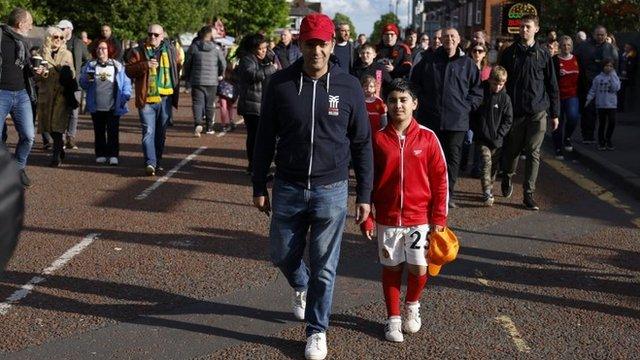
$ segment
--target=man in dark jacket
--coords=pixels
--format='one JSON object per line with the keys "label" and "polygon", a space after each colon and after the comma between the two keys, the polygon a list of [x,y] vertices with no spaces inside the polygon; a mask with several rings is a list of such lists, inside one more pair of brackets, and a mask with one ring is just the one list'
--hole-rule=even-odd
{"label": "man in dark jacket", "polygon": [[[226,61],[222,49],[213,40],[213,26],[206,26],[200,30],[200,38],[193,41],[186,55],[186,61],[183,68],[183,73],[185,80],[191,84],[192,90],[193,109],[195,136],[200,137],[203,130],[203,125],[206,126],[205,130],[207,134],[214,134],[214,117],[217,86],[219,81],[223,77],[226,67]],[[203,124],[203,117],[205,118],[205,123]]]}
{"label": "man in dark jacket", "polygon": [[97,46],[100,42],[105,41],[109,49],[109,56],[112,58],[122,62],[123,56],[123,52],[120,40],[115,38],[112,33],[111,27],[107,24],[103,24],[100,28],[100,36],[91,43],[88,48],[93,58],[97,58]]}
{"label": "man in dark jacket", "polygon": [[356,56],[353,43],[350,39],[350,29],[349,24],[345,23],[341,23],[337,25],[336,32],[336,45],[334,49],[333,53],[338,60],[340,65],[346,72],[351,73],[353,69]]}
{"label": "man in dark jacket", "polygon": [[125,72],[135,85],[135,104],[138,109],[142,128],[142,145],[145,162],[145,171],[148,176],[155,176],[156,170],[160,168],[165,142],[167,127],[172,104],[177,109],[179,97],[179,74],[178,58],[175,49],[168,40],[164,39],[164,31],[161,25],[154,24],[149,26],[147,40],[131,51],[130,57],[125,67]]}
{"label": "man in dark jacket", "polygon": [[[581,109],[586,102],[587,94],[595,77],[602,72],[602,61],[607,58],[613,60],[614,64],[618,64],[618,51],[614,46],[606,41],[608,33],[606,27],[599,25],[594,28],[592,39],[584,42],[577,46],[574,53],[577,57],[581,71],[581,80],[579,88],[579,97],[581,101]],[[591,102],[583,112],[580,124],[583,143],[588,144],[594,144],[595,140],[594,133],[597,120],[597,114],[595,102]]]}
{"label": "man in dark jacket", "polygon": [[4,148],[0,146],[0,199],[3,199],[0,203],[0,273],[4,270],[5,266],[12,254],[17,243],[19,234],[22,228],[24,212],[24,192],[20,177],[20,172],[10,155]]}
{"label": "man in dark jacket", "polygon": [[[267,175],[275,152],[276,173],[273,189],[273,215],[271,221],[270,238],[272,262],[278,266],[294,289],[294,316],[306,320],[307,345],[305,351],[306,359],[324,359],[327,353],[326,337],[341,241],[347,214],[349,163],[351,158],[356,177],[356,223],[362,223],[369,213],[372,187],[373,167],[370,127],[363,92],[356,78],[348,74],[330,59],[335,42],[333,23],[326,15],[315,13],[303,18],[300,33],[302,59],[271,77],[265,91],[254,156],[254,171],[253,176],[254,206],[269,215],[271,208],[267,190]],[[310,268],[303,260],[307,234],[310,230],[309,248]]]}
{"label": "man in dark jacket", "polygon": [[297,44],[292,41],[292,35],[289,29],[284,29],[281,33],[281,40],[276,46],[273,50],[280,64],[283,69],[287,67],[292,64],[299,59],[302,55],[299,48]]}
{"label": "man in dark jacket", "polygon": [[[417,121],[435,131],[443,147],[447,164],[450,194],[452,195],[458,175],[462,147],[465,135],[469,127],[469,114],[478,108],[482,100],[482,91],[479,70],[470,57],[466,56],[458,46],[460,42],[459,32],[454,28],[449,28],[442,31],[443,46],[434,52],[424,51],[422,60],[413,68],[411,81],[417,89],[419,101]],[[449,207],[457,207],[453,201],[449,201]]]}
{"label": "man in dark jacket", "polygon": [[501,65],[508,71],[507,91],[510,96],[513,106],[514,120],[509,134],[505,140],[503,155],[503,169],[502,190],[504,197],[510,197],[513,189],[511,178],[515,173],[519,157],[521,153],[526,156],[524,191],[523,203],[528,210],[539,210],[538,206],[534,199],[534,194],[539,166],[540,149],[547,126],[547,110],[554,131],[558,127],[559,91],[552,56],[545,47],[539,46],[535,39],[535,35],[539,30],[538,20],[537,16],[527,15],[522,18],[520,29],[520,41],[515,43],[506,49],[501,58]]}
{"label": "man in dark jacket", "polygon": [[7,19],[7,23],[0,26],[0,43],[1,47],[0,66],[0,133],[4,133],[6,117],[10,113],[19,138],[15,152],[15,158],[21,171],[20,175],[23,186],[29,187],[31,182],[25,171],[28,157],[34,142],[35,133],[34,124],[34,119],[31,102],[35,100],[35,88],[31,77],[36,73],[41,74],[45,70],[41,66],[35,69],[30,64],[29,44],[25,37],[32,28],[32,16],[27,10],[20,8],[13,8]]}
{"label": "man in dark jacket", "polygon": [[383,63],[393,79],[400,78],[407,78],[412,66],[411,51],[407,45],[399,41],[400,30],[396,24],[388,24],[381,29],[382,35],[382,40],[377,49],[377,60]]}
{"label": "man in dark jacket", "polygon": [[[72,53],[74,70],[76,75],[75,80],[76,84],[75,89],[78,89],[74,92],[75,100],[79,103],[81,102],[82,92],[80,89],[78,81],[80,72],[82,67],[86,61],[90,60],[90,55],[86,46],[80,38],[73,36],[73,24],[68,20],[61,20],[57,26],[62,31],[65,36],[67,49]],[[66,142],[65,147],[68,149],[77,149],[75,138],[77,130],[79,107],[75,107],[70,111],[69,118],[69,123],[66,135]]]}

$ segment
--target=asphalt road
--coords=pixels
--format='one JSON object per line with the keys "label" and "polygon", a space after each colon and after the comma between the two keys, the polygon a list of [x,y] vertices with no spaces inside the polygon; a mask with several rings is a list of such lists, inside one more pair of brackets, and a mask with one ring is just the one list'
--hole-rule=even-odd
{"label": "asphalt road", "polygon": [[[304,346],[304,324],[295,321],[289,308],[291,292],[283,278],[268,261],[268,218],[251,207],[250,178],[245,174],[244,127],[224,135],[191,136],[190,107],[185,105],[176,115],[176,124],[168,133],[164,170],[157,178],[144,177],[139,126],[135,114],[121,120],[121,165],[116,168],[94,164],[91,123],[85,116],[80,122],[79,150],[69,152],[64,167],[48,168],[49,155],[37,144],[30,158],[28,172],[34,184],[27,192],[25,228],[14,256],[0,280],[0,358],[5,359],[128,359],[191,359],[302,358]],[[497,198],[494,208],[482,207],[479,180],[464,177],[459,184],[458,209],[451,210],[449,222],[461,238],[460,259],[444,268],[440,276],[429,279],[422,300],[423,329],[396,345],[383,340],[384,303],[380,285],[375,243],[363,240],[351,218],[344,239],[329,339],[329,358],[350,359],[496,358],[551,359],[579,358],[614,359],[640,358],[640,204],[580,164],[554,160],[546,155],[541,169],[537,194],[542,211],[530,212],[521,207],[520,178],[512,199]],[[15,133],[11,130],[9,143],[15,143]]]}

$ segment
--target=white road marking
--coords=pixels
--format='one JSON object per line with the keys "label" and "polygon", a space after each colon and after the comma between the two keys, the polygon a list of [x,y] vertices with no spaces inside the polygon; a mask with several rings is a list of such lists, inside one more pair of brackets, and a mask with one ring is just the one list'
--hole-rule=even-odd
{"label": "white road marking", "polygon": [[48,267],[42,271],[42,276],[35,276],[26,284],[9,296],[4,302],[0,303],[0,315],[6,315],[12,306],[14,304],[29,295],[29,294],[36,285],[46,280],[45,275],[50,275],[61,268],[73,258],[80,253],[95,241],[99,235],[98,233],[92,233],[88,235],[80,242],[68,250]]}
{"label": "white road marking", "polygon": [[480,270],[476,269],[475,270],[474,272],[477,277],[478,282],[485,286],[489,286],[489,281],[483,278],[484,275],[483,274]]}
{"label": "white road marking", "polygon": [[194,152],[181,161],[165,175],[160,178],[154,183],[135,197],[135,200],[143,200],[147,198],[150,194],[164,183],[166,182],[177,172],[184,166],[207,148],[206,146],[202,146],[194,151]]}
{"label": "white road marking", "polygon": [[514,323],[509,316],[502,315],[495,318],[501,325],[506,331],[515,345],[518,351],[526,353],[530,353],[531,349],[524,340],[518,331]]}

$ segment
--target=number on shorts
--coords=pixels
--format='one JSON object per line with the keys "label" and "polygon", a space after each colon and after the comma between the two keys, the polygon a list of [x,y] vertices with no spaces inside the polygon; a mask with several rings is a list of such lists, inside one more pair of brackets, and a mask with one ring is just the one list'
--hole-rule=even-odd
{"label": "number on shorts", "polygon": [[419,231],[415,231],[409,236],[414,239],[413,243],[411,244],[410,249],[414,249],[419,250],[421,246],[417,246],[417,245],[421,238],[421,235]]}

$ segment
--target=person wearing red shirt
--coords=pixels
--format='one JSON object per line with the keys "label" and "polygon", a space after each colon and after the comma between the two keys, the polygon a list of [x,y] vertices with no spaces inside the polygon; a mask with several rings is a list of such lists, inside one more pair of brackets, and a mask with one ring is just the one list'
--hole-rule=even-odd
{"label": "person wearing red shirt", "polygon": [[559,87],[560,107],[559,126],[552,132],[555,151],[555,155],[557,159],[564,159],[563,152],[573,152],[571,138],[580,118],[580,108],[578,94],[578,88],[580,73],[580,69],[577,57],[572,54],[573,48],[573,43],[571,37],[565,35],[560,38],[560,52],[553,57]]}
{"label": "person wearing red shirt", "polygon": [[369,75],[365,75],[361,80],[361,85],[362,85],[365,97],[365,102],[371,126],[372,132],[381,129],[387,125],[387,108],[382,99],[376,95],[377,92],[376,79]]}
{"label": "person wearing red shirt", "polygon": [[[373,132],[372,141],[374,156],[374,181],[372,200],[375,210],[375,219],[370,215],[361,226],[362,234],[372,240],[374,229],[374,221],[377,222],[379,257],[383,266],[382,283],[388,317],[385,328],[385,337],[388,341],[403,342],[403,332],[416,333],[421,328],[420,305],[419,300],[427,279],[427,235],[429,231],[443,231],[447,221],[448,207],[448,188],[447,169],[443,151],[434,132],[418,124],[412,115],[418,104],[416,95],[405,80],[397,79],[392,82],[387,100],[389,125],[382,129]],[[404,310],[402,317],[400,310],[400,291],[404,262],[408,265],[408,276]]]}

